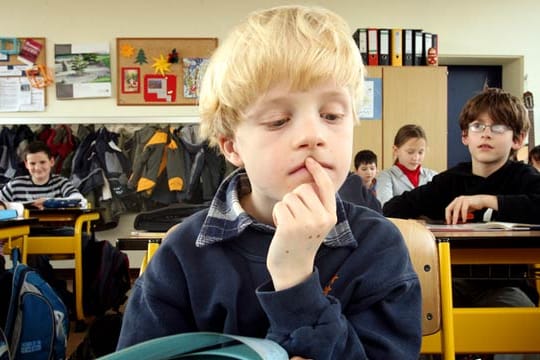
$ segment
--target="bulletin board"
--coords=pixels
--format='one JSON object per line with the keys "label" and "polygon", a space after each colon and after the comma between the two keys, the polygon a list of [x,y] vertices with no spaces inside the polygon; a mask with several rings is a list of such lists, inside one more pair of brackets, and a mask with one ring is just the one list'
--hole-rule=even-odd
{"label": "bulletin board", "polygon": [[[9,38],[0,36],[0,66],[0,79],[1,87],[0,96],[4,99],[0,104],[0,112],[37,111],[43,111],[46,103],[46,87],[40,88],[31,87],[25,72],[26,69],[33,64],[46,66],[46,39],[43,37],[27,37]],[[29,40],[27,46],[25,46],[25,40]]]}
{"label": "bulletin board", "polygon": [[[42,37],[31,37],[27,38],[16,38],[18,41],[21,47],[26,39],[31,39],[37,42],[42,46],[39,54],[37,58],[36,64],[41,64],[46,65],[46,55],[45,51],[46,47],[46,39]],[[13,54],[14,55],[7,55],[6,57],[0,56],[0,66],[24,65],[26,64],[23,61],[19,60],[17,55]],[[11,48],[10,40],[8,40],[7,48]],[[1,38],[4,39],[6,38]]]}
{"label": "bulletin board", "polygon": [[209,59],[218,44],[217,38],[116,38],[117,62],[117,105],[197,105],[200,75],[203,73]]}

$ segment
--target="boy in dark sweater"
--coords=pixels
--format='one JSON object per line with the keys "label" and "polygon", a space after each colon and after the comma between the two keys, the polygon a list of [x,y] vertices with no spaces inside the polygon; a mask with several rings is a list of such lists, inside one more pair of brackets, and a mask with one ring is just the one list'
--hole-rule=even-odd
{"label": "boy in dark sweater", "polygon": [[221,185],[209,209],[194,215],[169,232],[141,278],[137,280],[127,305],[118,347],[122,348],[150,339],[183,332],[210,331],[271,339],[279,343],[295,359],[417,359],[421,340],[421,297],[418,279],[411,265],[407,250],[398,230],[377,212],[341,200],[336,193],[346,178],[351,161],[353,133],[357,102],[361,95],[364,68],[349,28],[341,17],[325,9],[299,6],[286,6],[256,12],[234,30],[214,54],[206,71],[200,93],[201,131],[212,145],[218,145],[225,157],[238,168]]}
{"label": "boy in dark sweater", "polygon": [[[529,223],[538,223],[540,219],[540,174],[532,167],[526,164],[509,160],[510,156],[520,149],[526,137],[529,126],[527,111],[520,99],[499,89],[488,89],[467,101],[458,120],[462,133],[462,141],[469,149],[472,161],[458,165],[433,177],[431,182],[392,199],[383,206],[383,214],[390,217],[413,218],[426,217],[433,220],[443,220],[450,225],[465,221],[472,215],[477,222],[490,220]],[[537,300],[536,290],[524,281],[454,279],[453,288],[454,306],[461,307],[535,306]],[[463,266],[454,266],[452,271],[456,274],[464,270]],[[521,359],[518,354],[504,359]]]}

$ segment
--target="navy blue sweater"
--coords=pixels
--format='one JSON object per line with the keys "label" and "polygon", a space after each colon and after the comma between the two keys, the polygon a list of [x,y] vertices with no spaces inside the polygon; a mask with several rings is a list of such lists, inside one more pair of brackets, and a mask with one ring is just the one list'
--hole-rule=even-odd
{"label": "navy blue sweater", "polygon": [[339,247],[322,246],[317,255],[313,275],[303,283],[282,291],[274,291],[266,265],[266,256],[273,232],[255,225],[248,226],[234,239],[200,247],[194,245],[207,214],[207,209],[197,213],[169,232],[141,278],[136,281],[128,302],[118,345],[119,349],[153,338],[185,332],[211,331],[271,339],[281,344],[290,354],[319,360],[330,359],[417,359],[421,340],[421,299],[419,282],[410,262],[407,250],[398,230],[380,215],[366,208],[344,203],[345,212],[356,244]]}
{"label": "navy blue sweater", "polygon": [[266,337],[279,343],[292,355],[318,359],[343,359],[382,358],[416,359],[420,342],[420,294],[418,280],[412,269],[405,246],[397,229],[379,215],[365,208],[356,206],[336,198],[337,224],[326,236],[315,260],[315,268],[311,278],[284,291],[274,291],[266,266],[266,256],[275,228],[258,222],[243,210],[239,199],[251,191],[250,182],[244,170],[240,169],[231,174],[221,185],[208,211],[198,213],[170,232],[142,278],[137,282],[127,307],[119,344],[120,348],[155,337],[189,331],[211,331],[258,337]]}

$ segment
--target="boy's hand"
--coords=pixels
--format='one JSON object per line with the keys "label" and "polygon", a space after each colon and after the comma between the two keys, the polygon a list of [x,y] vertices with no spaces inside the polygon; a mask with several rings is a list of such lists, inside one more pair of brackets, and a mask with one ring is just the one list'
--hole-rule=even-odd
{"label": "boy's hand", "polygon": [[36,199],[31,205],[36,208],[42,210],[44,209],[44,202],[48,199],[46,198],[39,198],[41,199]]}
{"label": "boy's hand", "polygon": [[460,222],[466,223],[467,219],[467,216],[469,212],[486,208],[498,209],[497,197],[493,195],[473,195],[469,196],[460,196],[455,198],[445,209],[445,219],[447,224],[456,224]]}
{"label": "boy's hand", "polygon": [[307,158],[305,162],[306,167],[314,179],[314,183],[301,184],[291,192],[286,194],[274,207],[273,214],[276,231],[269,249],[267,259],[267,266],[273,281],[275,290],[282,290],[293,286],[305,280],[313,272],[314,260],[317,251],[327,234],[335,225],[337,221],[334,184],[323,167],[312,158]]}

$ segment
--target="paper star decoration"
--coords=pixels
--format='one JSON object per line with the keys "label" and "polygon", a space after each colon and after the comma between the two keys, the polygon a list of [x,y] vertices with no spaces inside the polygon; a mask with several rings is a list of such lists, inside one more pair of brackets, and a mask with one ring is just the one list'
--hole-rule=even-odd
{"label": "paper star decoration", "polygon": [[132,57],[134,54],[135,50],[133,46],[129,45],[122,45],[120,51],[121,56],[128,58]]}
{"label": "paper star decoration", "polygon": [[168,62],[166,58],[165,59],[163,55],[160,55],[160,58],[153,58],[154,62],[155,61],[151,66],[155,69],[155,73],[160,72],[162,76],[164,76],[166,72],[170,72],[171,70],[170,68],[172,64]]}

